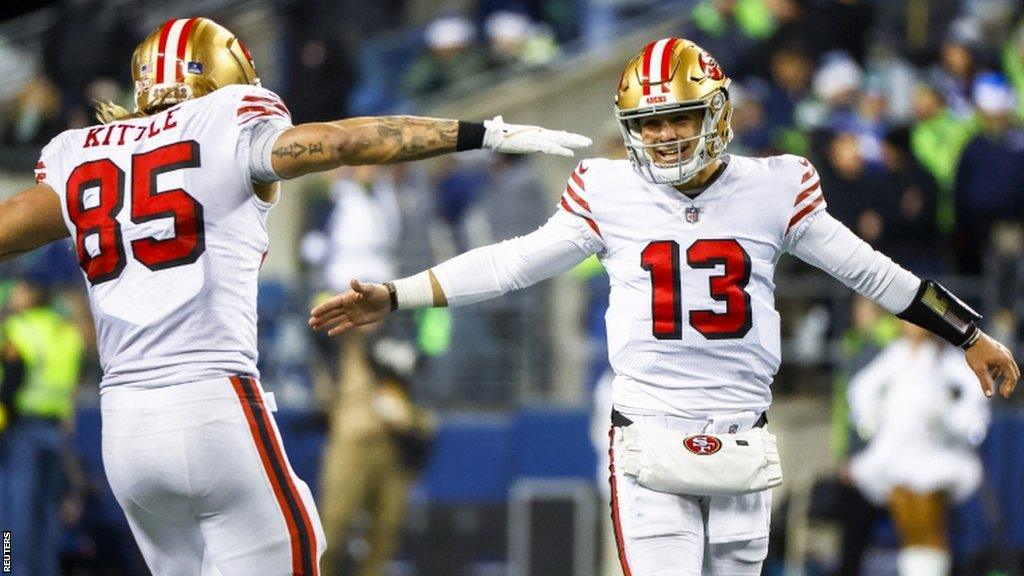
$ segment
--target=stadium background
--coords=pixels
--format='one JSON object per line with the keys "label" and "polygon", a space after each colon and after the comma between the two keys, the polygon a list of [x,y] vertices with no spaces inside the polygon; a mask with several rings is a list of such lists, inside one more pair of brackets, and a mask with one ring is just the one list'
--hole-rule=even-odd
{"label": "stadium background", "polygon": [[[563,0],[195,1],[77,0],[23,8],[0,23],[0,198],[28,185],[39,148],[61,129],[89,124],[92,99],[130,103],[128,60],[135,43],[166,18],[208,15],[236,32],[250,46],[265,86],[283,95],[297,122],[366,114],[410,113],[478,120],[502,113],[508,121],[574,130],[595,138],[588,155],[622,155],[621,142],[610,106],[622,64],[648,41],[671,34],[694,39],[716,56],[734,82],[734,154],[800,153],[816,162],[832,213],[870,242],[919,274],[935,275],[986,314],[986,328],[1020,354],[1024,313],[1024,133],[1024,8],[1016,0]],[[493,302],[436,314],[403,315],[391,330],[421,349],[411,388],[417,401],[440,414],[440,429],[430,461],[414,488],[393,575],[533,575],[598,573],[599,519],[607,516],[590,431],[594,385],[606,368],[602,315],[606,284],[599,267],[583,267],[571,274]],[[399,274],[411,273],[461,251],[532,230],[551,214],[573,161],[546,157],[515,158],[466,154],[357,176],[344,172],[289,181],[271,219],[271,250],[261,278],[260,355],[264,385],[277,395],[282,432],[294,467],[315,488],[322,435],[312,377],[328,348],[305,329],[306,312],[318,293],[330,288],[334,188],[355,178],[397,189],[401,228],[392,252]],[[836,561],[837,538],[814,480],[836,473],[848,444],[842,386],[859,359],[851,295],[843,286],[792,258],[782,259],[775,298],[783,319],[783,366],[775,381],[772,425],[781,443],[787,483],[777,493],[769,574],[825,574]],[[982,448],[988,477],[978,496],[959,509],[951,528],[959,574],[1021,574],[1024,538],[1024,411],[1017,401],[995,400],[993,425]],[[134,544],[103,476],[99,454],[98,371],[93,358],[80,387],[74,444],[91,488],[83,515],[66,529],[63,556],[67,574],[142,574]],[[81,320],[82,285],[66,247],[0,265],[0,300],[18,275],[42,268],[61,289],[60,306]],[[892,574],[895,539],[885,521],[874,530],[866,574]],[[1002,86],[989,72],[1001,73],[1016,98],[981,104],[973,100],[975,81]],[[972,142],[1005,109],[1008,125],[984,147]],[[890,161],[900,150],[914,160],[910,169]]]}

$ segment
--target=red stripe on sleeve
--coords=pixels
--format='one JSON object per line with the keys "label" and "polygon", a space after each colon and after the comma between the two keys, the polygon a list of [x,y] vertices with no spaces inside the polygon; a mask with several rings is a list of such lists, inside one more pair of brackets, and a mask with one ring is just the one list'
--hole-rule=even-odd
{"label": "red stripe on sleeve", "polygon": [[824,201],[824,195],[817,197],[817,198],[794,215],[789,222],[786,233],[787,233],[807,215],[813,211],[816,207]]}
{"label": "red stripe on sleeve", "polygon": [[242,97],[242,101],[262,104],[266,105],[268,104],[289,115],[290,116],[291,114],[288,108],[279,100],[265,97],[251,96],[252,95]]}
{"label": "red stripe on sleeve", "polygon": [[816,190],[820,190],[820,180],[810,187],[804,190],[797,196],[795,201],[794,206],[798,205]]}
{"label": "red stripe on sleeve", "polygon": [[816,172],[812,167],[808,172],[803,175],[801,184],[805,183],[816,175]]}
{"label": "red stripe on sleeve", "polygon": [[191,18],[184,25],[179,36],[176,54],[177,58],[175,63],[176,69],[176,78],[179,82],[184,80],[184,65],[185,53],[190,32],[195,23],[196,18]]}
{"label": "red stripe on sleeve", "polygon": [[156,68],[156,83],[159,84],[164,82],[164,66],[166,46],[170,28],[177,19],[172,18],[164,23],[162,27],[160,37],[158,43],[158,50]]}
{"label": "red stripe on sleeve", "polygon": [[587,202],[573,190],[571,186],[567,185],[566,191],[573,200],[584,209],[589,212],[593,212],[592,211]]}
{"label": "red stripe on sleeve", "polygon": [[563,195],[560,202],[561,207],[566,210],[566,211],[583,219],[597,235],[603,239],[603,236],[596,222],[592,219],[584,215],[574,212]]}

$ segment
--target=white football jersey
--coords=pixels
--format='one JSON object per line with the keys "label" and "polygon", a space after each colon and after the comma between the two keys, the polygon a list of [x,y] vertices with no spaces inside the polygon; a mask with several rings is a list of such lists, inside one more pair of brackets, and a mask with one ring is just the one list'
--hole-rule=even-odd
{"label": "white football jersey", "polygon": [[290,113],[274,93],[261,88],[236,84],[151,116],[63,132],[46,145],[36,168],[37,181],[47,183],[60,197],[64,214],[88,287],[104,375],[102,386],[123,385],[157,387],[236,374],[257,375],[257,275],[269,246],[265,220],[272,205],[262,201],[253,193],[250,171],[250,139],[253,129],[268,121],[279,127],[290,125]]}
{"label": "white football jersey", "polygon": [[722,175],[693,200],[670,186],[651,184],[635,173],[627,161],[598,159],[581,161],[569,180],[559,205],[584,220],[602,246],[598,254],[611,279],[610,303],[606,316],[610,362],[616,374],[612,399],[619,409],[701,418],[710,414],[767,409],[771,401],[770,384],[780,364],[780,319],[774,305],[774,271],[779,258],[815,216],[826,208],[816,171],[807,160],[794,156],[759,158],[730,156]]}

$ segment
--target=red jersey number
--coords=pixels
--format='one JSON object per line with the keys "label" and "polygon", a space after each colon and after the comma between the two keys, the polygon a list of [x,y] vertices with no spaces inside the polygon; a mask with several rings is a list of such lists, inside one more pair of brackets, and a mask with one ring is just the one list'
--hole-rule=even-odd
{"label": "red jersey number", "polygon": [[[160,218],[173,218],[175,235],[167,239],[143,238],[131,241],[134,258],[153,271],[194,263],[205,250],[203,209],[196,199],[180,188],[164,191],[156,191],[157,176],[175,170],[200,166],[199,144],[193,140],[164,146],[148,152],[132,155],[131,221],[136,225]],[[95,285],[118,278],[127,264],[121,227],[117,217],[123,206],[125,195],[125,173],[108,158],[81,164],[72,171],[67,184],[66,201],[69,217],[76,229],[76,246],[79,262],[91,284]],[[98,238],[93,256],[86,247],[86,240],[94,235]],[[96,190],[95,199],[88,198],[90,190]]]}
{"label": "red jersey number", "polygon": [[[689,324],[708,339],[728,339],[744,337],[752,326],[750,296],[745,289],[750,280],[751,264],[749,256],[735,239],[703,239],[693,243],[686,251],[687,264],[692,268],[712,268],[723,265],[723,274],[709,277],[709,292],[713,299],[726,302],[725,311],[693,310],[689,313]],[[641,254],[641,266],[651,273],[653,334],[657,339],[680,339],[682,335],[682,311],[680,249],[677,241],[656,241],[647,245]]]}

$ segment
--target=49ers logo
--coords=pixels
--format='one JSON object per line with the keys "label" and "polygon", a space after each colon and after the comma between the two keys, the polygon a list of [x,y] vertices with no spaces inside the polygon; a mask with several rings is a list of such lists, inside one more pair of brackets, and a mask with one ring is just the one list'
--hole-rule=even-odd
{"label": "49ers logo", "polygon": [[714,454],[720,450],[722,446],[721,442],[717,437],[709,435],[695,435],[687,437],[684,441],[684,446],[691,452],[697,455],[710,455]]}
{"label": "49ers logo", "polygon": [[724,72],[714,58],[706,52],[702,52],[698,55],[698,60],[702,70],[706,76],[713,80],[717,81],[722,80],[725,76]]}

